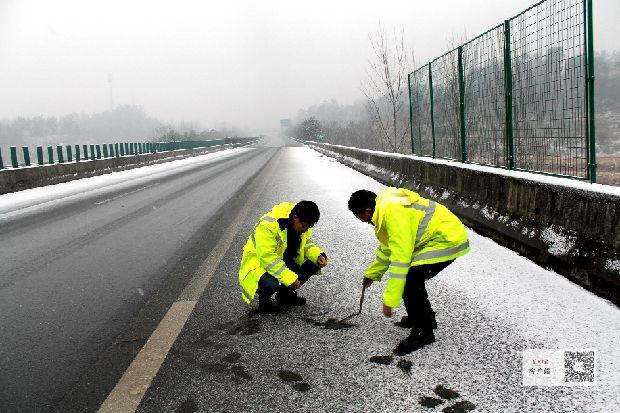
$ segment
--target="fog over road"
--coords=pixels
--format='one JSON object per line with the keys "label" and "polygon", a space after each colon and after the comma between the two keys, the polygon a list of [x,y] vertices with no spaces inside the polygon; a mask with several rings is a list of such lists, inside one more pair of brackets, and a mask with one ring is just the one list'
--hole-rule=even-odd
{"label": "fog over road", "polygon": [[[308,148],[271,136],[255,147],[202,157],[199,162],[138,180],[134,185],[114,186],[93,196],[71,196],[47,208],[43,205],[23,213],[0,214],[0,314],[0,411],[95,411],[107,399],[148,338],[162,327],[160,321],[176,305],[189,302],[185,290],[200,272],[210,272],[180,332],[157,373],[148,387],[129,386],[139,412],[275,411],[384,412],[417,411],[439,412],[448,407],[485,412],[566,411],[592,412],[620,410],[618,332],[620,328],[619,308],[469,229],[472,251],[426,284],[439,324],[436,343],[404,357],[392,357],[392,348],[408,333],[392,324],[404,313],[402,307],[391,321],[380,314],[382,284],[376,282],[367,292],[363,310],[348,329],[324,330],[320,323],[333,316],[346,316],[357,309],[363,270],[373,259],[376,242],[371,227],[358,221],[345,207],[352,191],[364,188],[378,192],[384,185]],[[314,277],[299,290],[309,304],[277,314],[258,316],[242,301],[237,276],[241,250],[257,219],[279,201],[314,200],[322,211],[313,238],[326,252],[330,261],[322,276]],[[598,384],[590,387],[522,387],[522,349],[591,348],[598,350]]]}

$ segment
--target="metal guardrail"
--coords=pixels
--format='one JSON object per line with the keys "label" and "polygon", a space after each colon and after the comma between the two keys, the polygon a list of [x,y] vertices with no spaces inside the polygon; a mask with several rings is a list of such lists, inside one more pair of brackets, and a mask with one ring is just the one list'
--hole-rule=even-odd
{"label": "metal guardrail", "polygon": [[[32,147],[28,146],[22,146],[19,151],[17,146],[9,147],[9,164],[3,163],[1,147],[0,150],[0,170],[10,167],[15,168],[39,166],[77,162],[92,161],[111,158],[190,149],[205,147],[210,147],[227,144],[247,143],[257,138],[242,138],[232,137],[212,140],[156,142],[126,142],[103,144],[65,145],[47,146],[44,152],[43,146]],[[31,149],[36,155],[36,164],[31,158]]]}
{"label": "metal guardrail", "polygon": [[594,106],[594,78],[592,20],[592,0],[544,0],[430,62],[409,74],[409,86],[412,152],[417,155],[438,157],[511,169],[516,169],[596,181]]}

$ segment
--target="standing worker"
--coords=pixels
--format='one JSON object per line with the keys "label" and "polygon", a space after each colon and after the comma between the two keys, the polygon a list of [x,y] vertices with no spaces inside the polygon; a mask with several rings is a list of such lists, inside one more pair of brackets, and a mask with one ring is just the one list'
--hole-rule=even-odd
{"label": "standing worker", "polygon": [[435,316],[428,298],[425,282],[443,270],[457,258],[470,251],[467,233],[464,226],[458,218],[444,206],[431,200],[423,198],[419,194],[403,188],[387,188],[378,195],[370,191],[362,190],[354,192],[349,199],[348,207],[360,221],[374,225],[375,234],[380,244],[374,261],[366,271],[362,284],[367,287],[374,281],[380,281],[384,273],[390,275],[383,294],[383,314],[390,318],[394,308],[399,307],[402,299],[408,315],[397,324],[411,329],[409,336],[399,342],[393,353],[397,355],[407,354],[435,341],[433,330],[437,327]]}
{"label": "standing worker", "polygon": [[251,235],[244,246],[238,278],[242,288],[242,296],[248,305],[257,293],[259,302],[258,312],[271,312],[277,309],[273,305],[271,297],[274,293],[277,302],[284,306],[294,306],[305,305],[306,299],[297,295],[297,291],[312,275],[316,274],[327,265],[327,256],[310,238],[313,231],[313,227],[319,219],[320,213],[317,205],[311,201],[301,201],[296,204],[285,202],[276,205],[257,222]]}

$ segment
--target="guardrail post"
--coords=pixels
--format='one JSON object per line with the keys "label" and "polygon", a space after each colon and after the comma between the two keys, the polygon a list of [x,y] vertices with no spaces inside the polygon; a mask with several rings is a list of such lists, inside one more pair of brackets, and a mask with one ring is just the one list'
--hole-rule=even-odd
{"label": "guardrail post", "polygon": [[84,160],[88,160],[88,146],[84,144],[82,145],[83,153],[83,158]]}
{"label": "guardrail post", "polygon": [[434,116],[433,93],[432,71],[431,66],[433,65],[429,62],[429,79],[430,101],[430,111],[431,121],[432,143],[432,157],[435,157],[436,150],[435,133]]}
{"label": "guardrail post", "polygon": [[2,151],[0,147],[0,170],[5,168],[4,167],[2,156]]}
{"label": "guardrail post", "polygon": [[119,143],[115,143],[114,145],[115,151],[114,150],[116,158],[121,156],[119,148]]}
{"label": "guardrail post", "polygon": [[11,162],[13,168],[18,168],[17,149],[15,146],[11,146],[10,148],[10,152]]}
{"label": "guardrail post", "polygon": [[505,125],[506,143],[507,165],[510,170],[515,168],[514,152],[513,129],[513,86],[512,82],[513,78],[512,69],[511,51],[510,20],[504,20],[504,77],[505,99]]}
{"label": "guardrail post", "polygon": [[73,160],[72,152],[72,148],[71,145],[66,145],[67,161],[68,162],[72,162]]}
{"label": "guardrail post", "polygon": [[466,132],[465,115],[465,94],[464,73],[463,60],[462,56],[463,50],[462,46],[459,46],[457,51],[458,55],[458,66],[459,88],[459,104],[460,126],[461,150],[461,158],[462,162],[466,162],[468,157],[467,150]]}
{"label": "guardrail post", "polygon": [[596,183],[596,173],[597,169],[596,158],[595,112],[594,97],[594,57],[593,34],[593,9],[592,0],[584,0],[584,9],[586,22],[585,26],[587,43],[586,50],[587,67],[586,68],[586,86],[587,96],[586,100],[587,112],[587,117],[586,138],[589,149],[589,164],[588,173],[591,183]]}
{"label": "guardrail post", "polygon": [[93,162],[95,159],[95,146],[96,145],[92,144],[90,146],[90,158]]}
{"label": "guardrail post", "polygon": [[103,158],[108,158],[108,149],[107,144],[103,144],[102,146]]}
{"label": "guardrail post", "polygon": [[76,144],[75,146],[76,162],[80,162],[80,149],[79,145]]}
{"label": "guardrail post", "polygon": [[29,147],[27,146],[23,146],[22,149],[23,153],[23,157],[25,166],[30,166],[31,164],[30,156],[29,151]]}
{"label": "guardrail post", "polygon": [[97,144],[95,145],[96,151],[96,159],[101,159],[101,148],[99,144]]}
{"label": "guardrail post", "polygon": [[43,149],[41,146],[37,146],[36,148],[37,158],[37,162],[39,166],[42,166],[44,164],[43,155]]}
{"label": "guardrail post", "polygon": [[47,146],[48,160],[48,162],[50,165],[55,163],[54,162],[53,147],[51,146]]}
{"label": "guardrail post", "polygon": [[60,163],[64,163],[63,149],[61,145],[57,145],[57,152],[58,162]]}

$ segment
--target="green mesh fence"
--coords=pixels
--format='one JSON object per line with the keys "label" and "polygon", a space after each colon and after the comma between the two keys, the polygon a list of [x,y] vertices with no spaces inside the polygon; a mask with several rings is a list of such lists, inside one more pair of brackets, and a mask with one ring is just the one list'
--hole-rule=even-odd
{"label": "green mesh fence", "polygon": [[540,3],[510,20],[513,80],[514,130],[514,142],[515,164],[516,168],[574,176],[586,176],[587,166],[587,147],[586,130],[587,122],[585,92],[585,39],[584,10],[582,0],[557,0]]}
{"label": "green mesh fence", "polygon": [[412,146],[416,154],[431,156],[434,154],[433,145],[429,85],[429,66],[426,65],[419,70],[411,74],[410,84],[411,108],[411,112],[412,124]]}
{"label": "green mesh fence", "polygon": [[463,47],[464,84],[465,90],[465,114],[466,140],[468,151],[468,160],[477,163],[498,166],[507,166],[506,159],[505,132],[504,40],[503,25],[500,25],[467,43]]}
{"label": "green mesh fence", "polygon": [[415,71],[409,75],[411,126],[413,153],[496,166],[595,180],[593,77],[591,26],[591,0],[546,0],[541,2]]}
{"label": "green mesh fence", "polygon": [[459,94],[458,57],[457,50],[453,50],[431,62],[433,97],[433,106],[435,133],[435,155],[439,157],[451,159],[460,159],[460,118],[459,109],[460,101]]}

